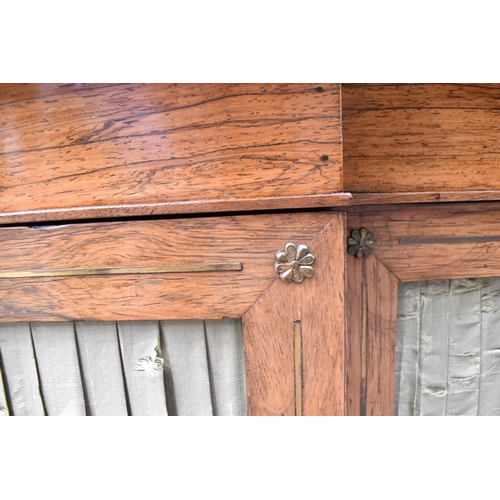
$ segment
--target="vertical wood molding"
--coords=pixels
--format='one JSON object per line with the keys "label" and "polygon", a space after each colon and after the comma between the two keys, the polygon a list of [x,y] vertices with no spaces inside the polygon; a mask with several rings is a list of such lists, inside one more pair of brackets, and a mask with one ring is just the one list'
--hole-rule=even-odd
{"label": "vertical wood molding", "polygon": [[302,349],[302,325],[300,321],[294,321],[294,359],[295,367],[294,365],[295,381],[295,416],[303,416],[303,372]]}
{"label": "vertical wood molding", "polygon": [[350,256],[347,260],[346,266],[347,270],[346,301],[346,415],[351,416],[358,416],[365,413],[361,411],[363,375],[362,372],[363,366],[362,359],[363,301],[362,291],[365,281],[363,277],[363,271],[365,259],[360,259]]}
{"label": "vertical wood molding", "polygon": [[311,283],[309,291],[304,288],[304,296],[298,300],[297,308],[300,312],[300,319],[302,323],[303,373],[304,381],[303,410],[305,415],[345,415],[345,385],[344,376],[345,336],[345,325],[344,316],[346,239],[345,234],[345,213],[337,213],[327,226],[323,229],[309,247],[316,257],[315,282]]}
{"label": "vertical wood molding", "polygon": [[335,213],[330,221],[308,245],[316,259],[314,276],[298,284],[278,280],[268,289],[243,317],[246,354],[247,384],[249,415],[294,415],[296,410],[295,388],[294,323],[301,322],[302,370],[303,383],[302,394],[302,415],[343,415],[345,410],[344,357],[344,288],[345,266],[345,214]]}
{"label": "vertical wood molding", "polygon": [[393,415],[394,401],[395,366],[397,315],[398,280],[377,258],[372,259],[366,259],[367,333],[366,358],[366,415]]}
{"label": "vertical wood molding", "polygon": [[393,415],[394,399],[396,334],[397,320],[398,279],[374,256],[362,259],[349,258],[347,266],[348,273],[347,282],[348,297],[347,304],[347,337],[346,360],[347,385],[346,392],[346,414],[351,416],[360,415]]}

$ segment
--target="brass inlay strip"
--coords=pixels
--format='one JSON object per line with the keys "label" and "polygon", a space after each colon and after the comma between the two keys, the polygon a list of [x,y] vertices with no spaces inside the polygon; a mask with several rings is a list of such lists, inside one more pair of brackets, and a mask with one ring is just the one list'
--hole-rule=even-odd
{"label": "brass inlay strip", "polygon": [[366,271],[364,267],[363,270],[362,295],[361,335],[361,379],[360,402],[360,416],[366,416],[366,405],[367,361],[367,348],[368,326],[368,305],[367,294]]}
{"label": "brass inlay strip", "polygon": [[449,243],[460,243],[481,242],[500,241],[500,236],[471,236],[469,237],[466,236],[462,237],[446,237],[424,238],[399,238],[399,244],[404,244],[408,245],[413,244],[426,244]]}
{"label": "brass inlay strip", "polygon": [[295,385],[295,416],[303,416],[302,401],[302,388],[303,384],[302,365],[302,325],[300,321],[295,321],[293,329],[294,333],[294,363]]}
{"label": "brass inlay strip", "polygon": [[65,269],[43,270],[14,271],[0,272],[0,278],[17,278],[40,277],[60,277],[83,276],[129,274],[151,274],[174,273],[211,272],[212,271],[241,271],[243,266],[241,262],[232,262],[228,263],[190,264],[169,265],[159,266],[152,266],[93,268],[75,268]]}

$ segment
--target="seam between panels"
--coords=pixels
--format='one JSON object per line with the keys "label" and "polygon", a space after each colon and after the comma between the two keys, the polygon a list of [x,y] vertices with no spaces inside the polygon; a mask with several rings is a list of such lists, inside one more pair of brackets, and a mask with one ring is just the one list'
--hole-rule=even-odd
{"label": "seam between panels", "polygon": [[13,409],[12,401],[10,395],[8,383],[5,372],[6,373],[3,361],[1,347],[0,345],[0,383],[2,383],[5,396],[5,399],[9,416],[15,416]]}
{"label": "seam between panels", "polygon": [[208,376],[210,387],[210,391],[212,410],[212,416],[216,416],[215,411],[216,406],[214,403],[215,398],[214,393],[214,385],[212,369],[209,349],[207,333],[206,328],[206,322],[207,321],[203,320],[203,326],[205,345],[205,349],[207,362]]}
{"label": "seam between panels", "polygon": [[74,338],[79,370],[81,383],[84,400],[84,404],[85,412],[86,416],[90,416],[90,398],[89,398],[83,372],[80,350],[76,328],[76,323],[77,322],[73,321],[73,334]]}
{"label": "seam between panels", "polygon": [[41,402],[44,415],[48,417],[46,407],[44,399],[42,386],[41,381],[38,364],[38,360],[37,358],[35,344],[33,339],[33,335],[32,324],[30,321],[28,324],[29,325],[30,335],[32,346],[34,357],[35,366],[37,378],[38,386],[38,390],[40,397]]}
{"label": "seam between panels", "polygon": [[172,376],[172,372],[170,354],[168,347],[167,336],[163,326],[164,319],[158,321],[159,334],[160,338],[159,339],[160,347],[164,361],[162,372],[167,416],[177,416],[178,414],[175,395],[175,389]]}
{"label": "seam between panels", "polygon": [[[243,321],[244,316],[249,313],[249,312],[276,283],[280,281],[280,277],[276,275],[276,277],[265,290],[262,291],[256,299],[242,315],[241,318]],[[312,245],[315,241],[329,226],[332,222],[335,217],[339,217],[340,215],[346,213],[339,210],[333,213],[330,218],[327,222],[316,234],[307,244],[307,246]],[[344,228],[346,228],[346,222],[344,218]]]}
{"label": "seam between panels", "polygon": [[122,377],[123,380],[125,397],[128,416],[132,416],[131,405],[130,406],[129,396],[126,378],[125,373],[123,356],[121,339],[119,331],[119,327],[118,322],[114,322],[115,326],[118,343],[120,358]]}

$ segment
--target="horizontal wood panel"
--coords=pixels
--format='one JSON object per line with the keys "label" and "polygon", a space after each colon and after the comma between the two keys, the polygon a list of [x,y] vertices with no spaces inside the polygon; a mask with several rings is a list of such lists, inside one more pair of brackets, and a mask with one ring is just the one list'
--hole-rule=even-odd
{"label": "horizontal wood panel", "polygon": [[47,226],[37,229],[21,228],[5,228],[0,231],[0,271],[13,271],[140,266],[242,262],[242,271],[141,275],[126,275],[0,279],[0,315],[3,321],[26,321],[180,319],[219,319],[223,317],[240,318],[277,277],[274,267],[276,251],[283,248],[287,242],[309,243],[334,215],[330,212],[199,218]]}
{"label": "horizontal wood panel", "polygon": [[69,209],[55,209],[47,210],[10,212],[5,214],[0,214],[0,223],[9,224],[32,222],[44,222],[79,219],[88,219],[139,216],[151,216],[165,214],[194,214],[206,212],[254,211],[259,210],[284,209],[306,209],[311,207],[320,208],[349,206],[352,202],[352,195],[348,193],[336,193],[328,195],[286,196],[239,199],[235,198],[224,200],[206,200],[171,202],[147,204],[109,205],[105,206],[77,207]]}
{"label": "horizontal wood panel", "polygon": [[[180,203],[203,203],[202,210],[218,210],[217,202],[227,202],[236,210],[240,201],[270,198],[306,197],[309,206],[325,206],[322,197],[342,191],[342,160],[339,85],[275,84],[133,85],[21,86],[17,88],[9,84],[0,88],[0,213],[4,218],[19,213],[20,206],[25,216],[32,211],[32,220],[46,220],[45,211],[67,211],[74,217],[96,216],[76,209],[96,207],[108,217],[107,207],[117,209],[124,204],[128,213],[143,214],[145,205],[158,205],[156,213],[178,213]],[[305,208],[300,202],[295,206]]]}
{"label": "horizontal wood panel", "polygon": [[406,192],[384,193],[357,193],[352,196],[352,205],[383,204],[417,203],[440,202],[479,201],[493,201],[500,200],[500,191],[443,191],[439,192]]}
{"label": "horizontal wood panel", "polygon": [[44,98],[52,98],[75,93],[81,94],[90,93],[100,88],[112,86],[114,84],[91,84],[87,83],[83,84],[45,84],[31,83],[27,84],[11,83],[3,83],[0,87],[0,105],[11,105],[23,101]]}
{"label": "horizontal wood panel", "polygon": [[450,84],[342,84],[342,99],[344,108],[352,110],[379,109],[386,109],[390,107],[399,108],[459,108],[464,109],[468,108],[481,109],[500,109],[500,99],[498,95],[500,84]]}
{"label": "horizontal wood panel", "polygon": [[500,127],[500,85],[347,85],[343,86],[343,125],[345,189],[353,192],[374,193],[499,190],[500,182],[496,174],[500,160]]}
{"label": "horizontal wood panel", "polygon": [[[431,204],[417,207],[412,205],[360,207],[349,209],[347,223],[349,231],[363,227],[375,233],[376,248],[374,254],[400,281],[416,281],[430,279],[444,279],[500,276],[500,241],[495,241],[500,235],[500,202],[487,203]],[[492,241],[461,241],[454,242],[452,238],[468,238],[486,237],[491,237]],[[451,238],[448,242],[425,241],[433,238]],[[406,244],[400,240],[410,238],[422,241]]]}

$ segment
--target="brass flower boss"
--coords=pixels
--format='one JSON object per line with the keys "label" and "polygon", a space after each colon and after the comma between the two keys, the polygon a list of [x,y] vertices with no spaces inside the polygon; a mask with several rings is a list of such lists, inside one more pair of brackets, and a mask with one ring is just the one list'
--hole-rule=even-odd
{"label": "brass flower boss", "polygon": [[287,243],[283,250],[276,251],[276,257],[277,261],[274,266],[274,268],[282,281],[299,283],[303,281],[304,277],[311,277],[314,272],[312,265],[316,259],[313,254],[309,252],[307,245],[301,244],[296,246],[292,243]]}
{"label": "brass flower boss", "polygon": [[351,235],[348,239],[348,253],[354,255],[359,258],[370,255],[375,247],[376,246],[373,233],[368,231],[364,228],[359,229],[351,231]]}

